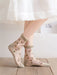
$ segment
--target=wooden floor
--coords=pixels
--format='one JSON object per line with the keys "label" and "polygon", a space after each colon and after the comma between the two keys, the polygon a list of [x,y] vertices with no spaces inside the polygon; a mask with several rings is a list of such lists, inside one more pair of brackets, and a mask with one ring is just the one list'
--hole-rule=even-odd
{"label": "wooden floor", "polygon": [[16,66],[13,59],[11,58],[0,58],[0,75],[57,75],[57,58],[53,58],[45,59],[39,59],[42,61],[46,62],[50,64],[50,67],[28,67],[20,68],[16,67]]}

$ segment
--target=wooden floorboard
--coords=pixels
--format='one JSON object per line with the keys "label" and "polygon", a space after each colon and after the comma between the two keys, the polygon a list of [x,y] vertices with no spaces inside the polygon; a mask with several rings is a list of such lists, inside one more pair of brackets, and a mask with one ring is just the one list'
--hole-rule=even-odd
{"label": "wooden floorboard", "polygon": [[49,57],[48,62],[50,64],[50,68],[53,74],[53,75],[57,75],[57,58],[52,58],[50,59]]}
{"label": "wooden floorboard", "polygon": [[[46,62],[50,64],[50,67],[31,67],[17,68],[17,67],[13,59],[11,58],[0,58],[0,75],[57,75],[57,58],[53,58],[45,59],[40,58],[41,61]],[[37,57],[37,59],[38,59],[38,58]]]}
{"label": "wooden floorboard", "polygon": [[10,67],[12,68],[8,67],[0,67],[0,75],[16,75],[17,69],[17,68]]}
{"label": "wooden floorboard", "polygon": [[[17,75],[53,75],[50,69],[50,67],[24,67],[26,68],[18,69]],[[47,59],[39,59],[42,61],[47,63]],[[21,70],[22,70],[22,71],[21,72]]]}
{"label": "wooden floorboard", "polygon": [[0,66],[7,67],[16,67],[16,65],[13,59],[11,58],[0,58]]}
{"label": "wooden floorboard", "polygon": [[[50,67],[40,67],[35,70],[38,72],[38,75],[53,75],[50,69]],[[47,60],[48,59],[41,59],[43,58],[39,59],[44,62],[48,63]]]}
{"label": "wooden floorboard", "polygon": [[0,75],[16,75],[17,71],[17,69],[13,59],[9,58],[0,58]]}
{"label": "wooden floorboard", "polygon": [[19,67],[17,74],[18,75],[37,75],[37,74],[36,70],[32,67],[24,67],[26,68],[22,68],[20,69]]}

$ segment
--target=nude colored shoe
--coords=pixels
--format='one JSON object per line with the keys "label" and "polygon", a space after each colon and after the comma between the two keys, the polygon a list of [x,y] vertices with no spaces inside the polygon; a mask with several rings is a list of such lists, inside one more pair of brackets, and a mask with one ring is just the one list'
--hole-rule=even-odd
{"label": "nude colored shoe", "polygon": [[25,46],[25,52],[24,61],[24,65],[27,66],[41,66],[39,67],[45,66],[49,66],[49,64],[47,63],[45,63],[41,61],[40,60],[35,58],[32,53],[32,49],[30,48],[34,47],[27,44],[27,47],[25,44],[24,48]]}
{"label": "nude colored shoe", "polygon": [[12,53],[13,57],[15,62],[18,67],[24,67],[23,63],[22,65],[21,54],[21,48],[24,47],[24,43],[25,44],[27,40],[23,35],[23,33],[19,38],[8,46],[9,51]]}

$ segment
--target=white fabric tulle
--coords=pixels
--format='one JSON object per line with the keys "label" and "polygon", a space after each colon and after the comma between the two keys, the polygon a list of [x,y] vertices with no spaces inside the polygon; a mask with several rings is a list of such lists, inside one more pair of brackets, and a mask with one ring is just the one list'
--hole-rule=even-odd
{"label": "white fabric tulle", "polygon": [[23,21],[28,20],[32,20],[41,19],[48,18],[52,17],[57,16],[57,0],[0,0],[0,21],[17,21],[22,20]]}

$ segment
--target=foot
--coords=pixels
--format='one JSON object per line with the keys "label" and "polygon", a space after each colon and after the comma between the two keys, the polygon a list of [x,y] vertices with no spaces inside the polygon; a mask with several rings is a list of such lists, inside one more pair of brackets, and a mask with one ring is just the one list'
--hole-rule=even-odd
{"label": "foot", "polygon": [[17,66],[20,67],[24,67],[23,63],[22,65],[21,56],[21,48],[23,47],[27,40],[23,35],[23,33],[19,38],[8,46],[9,51],[12,53],[14,59]]}
{"label": "foot", "polygon": [[45,63],[41,61],[40,60],[35,58],[32,53],[32,49],[30,49],[34,46],[29,45],[29,41],[27,41],[24,47],[25,47],[25,53],[24,60],[24,64],[27,66],[49,66],[49,64],[47,63]]}

